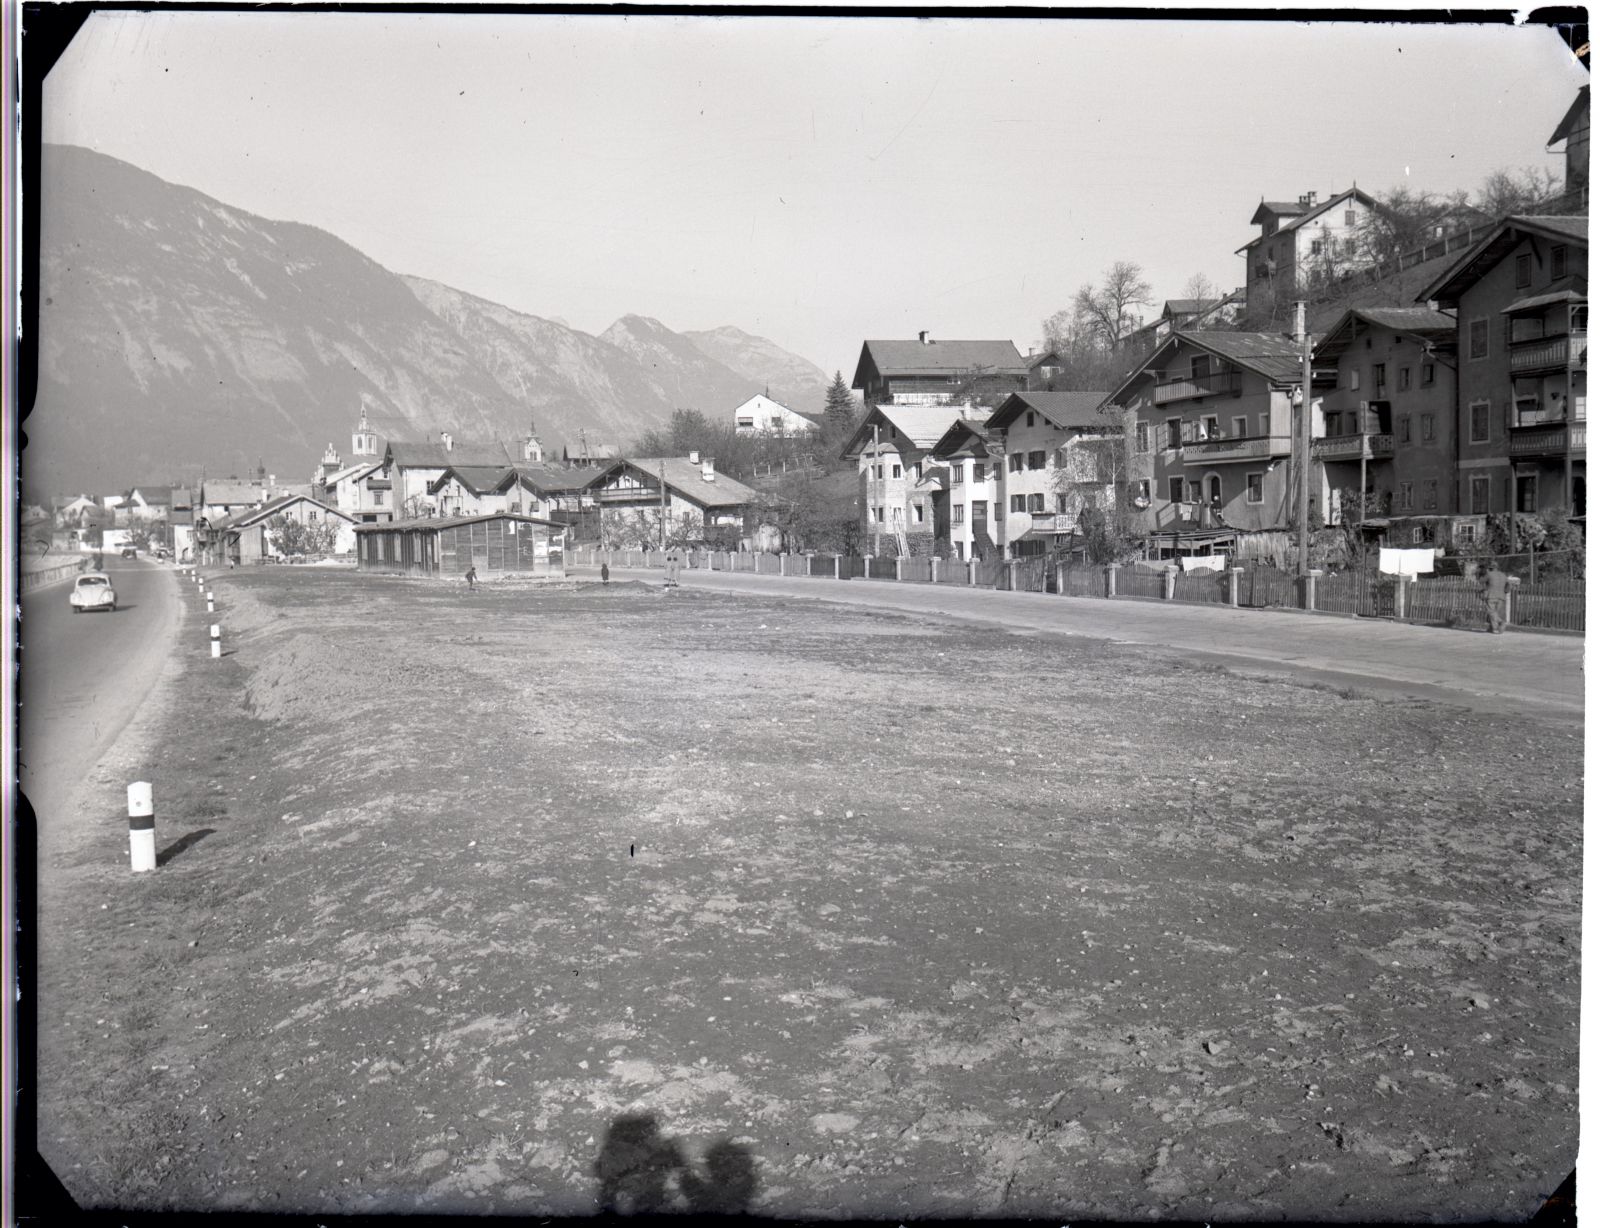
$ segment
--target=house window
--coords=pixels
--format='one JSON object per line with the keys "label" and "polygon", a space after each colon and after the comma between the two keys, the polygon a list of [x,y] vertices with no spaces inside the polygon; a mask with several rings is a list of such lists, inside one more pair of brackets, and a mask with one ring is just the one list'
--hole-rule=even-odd
{"label": "house window", "polygon": [[1400,510],[1412,510],[1413,484],[1408,481],[1399,483],[1397,505]]}
{"label": "house window", "polygon": [[1322,255],[1323,251],[1323,241],[1319,239],[1312,239],[1310,247],[1310,253],[1313,257]]}
{"label": "house window", "polygon": [[1426,442],[1434,440],[1434,415],[1430,413],[1421,415],[1421,439]]}
{"label": "house window", "polygon": [[904,518],[904,508],[901,506],[894,506],[891,510],[891,518],[895,523],[903,522]]}
{"label": "house window", "polygon": [[1034,450],[1027,453],[1027,466],[1029,470],[1040,470],[1045,468],[1047,454],[1045,450]]}
{"label": "house window", "polygon": [[884,520],[884,510],[882,506],[878,506],[874,508],[875,514],[875,519],[881,524]]}
{"label": "house window", "polygon": [[737,426],[741,429],[753,429],[754,425],[754,421],[753,417],[739,417],[737,420]]}
{"label": "house window", "polygon": [[1435,364],[1430,362],[1421,364],[1420,380],[1421,386],[1425,387],[1432,386],[1435,380]]}
{"label": "house window", "polygon": [[1147,479],[1141,479],[1135,483],[1135,499],[1144,505],[1148,505],[1150,501],[1151,491],[1151,482]]}
{"label": "house window", "polygon": [[924,504],[919,501],[913,504],[914,521],[919,524],[924,523],[925,513]]}
{"label": "house window", "polygon": [[1202,421],[1202,439],[1214,439],[1220,437],[1220,426],[1219,419],[1215,416],[1206,416]]}
{"label": "house window", "polygon": [[984,462],[979,462],[975,461],[973,464],[973,483],[980,483],[986,481],[986,466]]}
{"label": "house window", "polygon": [[1030,428],[1034,426],[1034,413],[1030,411],[1026,413],[1026,426]]}
{"label": "house window", "polygon": [[1150,449],[1150,436],[1149,423],[1140,420],[1136,425],[1136,451],[1140,453],[1148,453]]}
{"label": "house window", "polygon": [[1027,495],[1028,505],[1027,510],[1031,513],[1043,513],[1045,509],[1044,500],[1044,495],[1041,493]]}
{"label": "house window", "polygon": [[1520,513],[1530,514],[1538,511],[1537,488],[1537,474],[1528,474],[1516,476],[1516,510]]}
{"label": "house window", "polygon": [[1010,497],[1010,511],[1014,513],[1022,513],[1026,511],[1026,496],[1022,494],[1015,494]]}
{"label": "house window", "polygon": [[987,501],[981,500],[972,502],[972,521],[975,526],[981,525],[988,513],[988,505]]}
{"label": "house window", "polygon": [[1516,256],[1515,261],[1515,284],[1518,289],[1532,286],[1532,256],[1528,253]]}
{"label": "house window", "polygon": [[952,506],[952,524],[957,525],[965,524],[966,507],[960,503]]}
{"label": "house window", "polygon": [[379,490],[374,490],[370,492],[372,497],[372,503],[374,507],[381,507],[385,506],[385,500],[386,492]]}
{"label": "house window", "polygon": [[1345,237],[1342,244],[1343,254],[1347,257],[1352,257],[1356,254],[1357,248],[1357,240],[1353,237]]}
{"label": "house window", "polygon": [[1232,419],[1232,427],[1234,438],[1242,438],[1246,436],[1247,432],[1247,417],[1241,416],[1237,416]]}
{"label": "house window", "polygon": [[1404,415],[1398,419],[1397,426],[1397,441],[1400,443],[1409,443],[1411,439],[1411,422],[1410,415]]}
{"label": "house window", "polygon": [[1401,392],[1411,389],[1411,368],[1408,366],[1400,366],[1397,373],[1398,379],[1398,388]]}
{"label": "house window", "polygon": [[1344,211],[1344,225],[1347,227],[1352,227],[1356,225],[1356,211],[1352,209]]}
{"label": "house window", "polygon": [[1178,418],[1170,418],[1166,420],[1167,434],[1167,449],[1182,449],[1182,420]]}
{"label": "house window", "polygon": [[993,506],[993,519],[995,523],[1002,523],[1004,516],[1004,506],[998,499]]}
{"label": "house window", "polygon": [[1245,485],[1245,499],[1247,504],[1262,504],[1264,500],[1264,475],[1259,472],[1246,474]]}
{"label": "house window", "polygon": [[1552,282],[1566,275],[1567,249],[1565,245],[1554,245],[1551,249],[1551,274]]}
{"label": "house window", "polygon": [[1023,471],[1025,461],[1025,457],[1023,453],[1019,452],[1008,455],[1008,468],[1009,472],[1017,473]]}
{"label": "house window", "polygon": [[1259,424],[1260,428],[1259,433],[1262,437],[1271,435],[1271,427],[1270,423],[1271,419],[1270,414],[1264,413],[1259,416]]}
{"label": "house window", "polygon": [[1470,441],[1474,443],[1488,442],[1490,436],[1489,427],[1490,406],[1488,400],[1474,402],[1469,406],[1470,420]]}
{"label": "house window", "polygon": [[1175,503],[1179,503],[1183,502],[1183,479],[1180,477],[1173,477],[1168,479],[1169,485],[1168,497],[1170,502]]}
{"label": "house window", "polygon": [[891,475],[893,479],[901,479],[903,475],[902,466],[896,463],[891,465]]}
{"label": "house window", "polygon": [[1473,320],[1469,323],[1469,358],[1475,360],[1487,357],[1489,350],[1489,321],[1485,318]]}
{"label": "house window", "polygon": [[1349,374],[1348,388],[1355,391],[1360,390],[1360,374],[1358,369],[1352,367]]}
{"label": "house window", "polygon": [[1380,363],[1373,364],[1373,379],[1374,391],[1381,392],[1386,388],[1386,364]]}
{"label": "house window", "polygon": [[1460,523],[1455,526],[1455,536],[1458,544],[1469,544],[1476,541],[1476,526],[1470,523]]}
{"label": "house window", "polygon": [[1057,494],[1055,502],[1055,509],[1058,514],[1063,514],[1067,512],[1068,508],[1068,496],[1065,494]]}
{"label": "house window", "polygon": [[1187,502],[1196,503],[1200,502],[1201,496],[1201,487],[1199,481],[1189,481],[1187,484]]}
{"label": "house window", "polygon": [[1437,510],[1437,479],[1423,479],[1422,484],[1422,510]]}
{"label": "house window", "polygon": [[1475,476],[1470,479],[1470,512],[1475,515],[1487,514],[1489,510],[1490,480],[1487,476]]}
{"label": "house window", "polygon": [[949,480],[951,485],[963,484],[965,479],[965,466],[964,462],[958,460],[951,463],[948,470],[950,475]]}

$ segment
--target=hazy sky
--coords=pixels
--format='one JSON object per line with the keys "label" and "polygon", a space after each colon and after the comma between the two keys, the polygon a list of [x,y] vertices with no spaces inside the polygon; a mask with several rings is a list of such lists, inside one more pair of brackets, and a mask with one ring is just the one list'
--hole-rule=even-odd
{"label": "hazy sky", "polygon": [[96,14],[45,82],[43,139],[89,147],[263,216],[325,227],[382,264],[597,333],[625,312],[655,316],[676,330],[736,323],[849,378],[863,337],[1011,337],[1026,351],[1042,321],[1117,258],[1142,263],[1160,301],[1199,271],[1228,288],[1242,283],[1241,246],[1257,201],[1361,187],[1473,188],[1496,167],[1561,167],[1544,144],[1587,75],[1546,28],[1170,22],[175,13]]}

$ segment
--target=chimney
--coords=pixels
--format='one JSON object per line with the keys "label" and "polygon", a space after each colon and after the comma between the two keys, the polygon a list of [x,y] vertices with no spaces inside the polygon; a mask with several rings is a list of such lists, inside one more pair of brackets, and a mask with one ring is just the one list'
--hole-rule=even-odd
{"label": "chimney", "polygon": [[453,440],[450,432],[441,432],[440,436],[444,449],[448,452],[452,451],[453,445]]}
{"label": "chimney", "polygon": [[923,330],[918,333],[919,344],[926,345],[931,344],[927,330]]}
{"label": "chimney", "polygon": [[715,482],[714,458],[705,457],[701,462],[701,467],[702,479],[707,482]]}

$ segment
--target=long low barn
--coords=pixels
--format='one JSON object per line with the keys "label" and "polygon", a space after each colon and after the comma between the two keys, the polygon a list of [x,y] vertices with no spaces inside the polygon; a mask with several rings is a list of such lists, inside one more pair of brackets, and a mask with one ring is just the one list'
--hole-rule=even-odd
{"label": "long low barn", "polygon": [[358,569],[371,572],[431,576],[463,576],[473,566],[482,579],[511,575],[564,578],[563,525],[544,519],[511,512],[497,512],[478,515],[408,519],[355,526]]}

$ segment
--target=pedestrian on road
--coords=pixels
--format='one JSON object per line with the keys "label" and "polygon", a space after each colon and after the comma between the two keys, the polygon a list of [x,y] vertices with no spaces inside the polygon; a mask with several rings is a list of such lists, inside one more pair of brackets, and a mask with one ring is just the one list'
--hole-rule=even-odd
{"label": "pedestrian on road", "polygon": [[603,561],[600,568],[600,577],[603,584],[609,584],[609,565]]}
{"label": "pedestrian on road", "polygon": [[1500,569],[1497,561],[1492,560],[1484,576],[1482,594],[1486,605],[1490,634],[1503,634],[1506,615],[1507,595],[1509,588],[1508,576]]}
{"label": "pedestrian on road", "polygon": [[477,574],[475,568],[475,564],[469,564],[469,568],[465,574],[465,579],[470,591],[475,591],[477,579]]}
{"label": "pedestrian on road", "polygon": [[678,587],[679,559],[677,547],[669,547],[666,556],[666,587]]}

